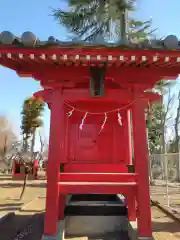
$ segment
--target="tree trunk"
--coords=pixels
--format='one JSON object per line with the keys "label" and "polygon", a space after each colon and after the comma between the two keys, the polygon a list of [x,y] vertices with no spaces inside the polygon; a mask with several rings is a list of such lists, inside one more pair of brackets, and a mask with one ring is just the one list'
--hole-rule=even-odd
{"label": "tree trunk", "polygon": [[25,173],[23,186],[22,191],[20,197],[20,199],[21,201],[24,195],[27,183],[28,173],[28,171],[27,173],[25,169]]}
{"label": "tree trunk", "polygon": [[35,139],[36,135],[36,131],[35,129],[32,135],[31,149],[32,159],[33,160],[34,153]]}
{"label": "tree trunk", "polygon": [[127,41],[127,10],[124,10],[121,15],[120,25],[120,29],[121,41],[124,43],[128,42]]}
{"label": "tree trunk", "polygon": [[29,136],[27,135],[25,135],[23,141],[23,151],[26,152],[28,151],[28,142]]}
{"label": "tree trunk", "polygon": [[178,130],[178,128],[180,117],[180,93],[179,91],[178,98],[178,106],[176,115],[174,128],[175,132],[175,137],[174,148],[176,149],[174,149],[177,154],[179,151],[179,142],[180,138]]}

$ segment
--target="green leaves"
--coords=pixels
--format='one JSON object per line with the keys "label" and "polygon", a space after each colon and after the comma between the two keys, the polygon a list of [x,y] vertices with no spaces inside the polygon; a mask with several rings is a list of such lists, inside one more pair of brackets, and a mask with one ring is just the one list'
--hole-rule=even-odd
{"label": "green leaves", "polygon": [[153,34],[156,29],[152,30],[152,28],[151,30],[152,20],[145,21],[141,21],[129,18],[128,21],[128,26],[129,32],[128,30],[128,35],[131,40],[136,40],[134,41],[139,42],[143,41]]}
{"label": "green leaves", "polygon": [[94,40],[98,35],[104,36],[105,38],[117,34],[112,30],[114,25],[121,20],[122,13],[126,10],[130,11],[134,10],[134,0],[93,0],[68,0],[69,11],[64,11],[60,9],[53,10],[53,15],[56,20],[61,24],[66,27],[69,32],[82,39],[90,41]]}
{"label": "green leaves", "polygon": [[165,110],[163,105],[158,103],[154,103],[156,104],[152,104],[150,108],[150,116],[147,123],[148,133],[149,140],[149,144],[150,152],[153,153],[157,153],[159,149],[160,151],[161,141],[161,137],[163,133],[162,131],[162,127],[164,123],[163,121],[165,113]]}
{"label": "green leaves", "polygon": [[[23,108],[21,113],[22,117],[22,121],[21,126],[23,136],[24,134],[24,139],[26,139],[26,141],[30,138],[37,128],[41,127],[43,124],[41,117],[44,111],[44,108],[45,104],[42,99],[37,99],[32,97],[30,98],[29,98],[24,101]],[[27,142],[26,145],[27,147]]]}

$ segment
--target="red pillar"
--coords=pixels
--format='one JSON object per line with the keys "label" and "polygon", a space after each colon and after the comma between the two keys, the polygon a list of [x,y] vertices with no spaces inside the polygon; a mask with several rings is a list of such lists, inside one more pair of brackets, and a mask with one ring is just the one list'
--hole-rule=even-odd
{"label": "red pillar", "polygon": [[58,216],[58,220],[63,220],[64,216],[64,212],[66,204],[66,195],[59,194],[59,207]]}
{"label": "red pillar", "polygon": [[136,197],[135,199],[136,194],[135,192],[131,192],[125,197],[127,198],[128,214],[128,220],[131,221],[136,221]]}
{"label": "red pillar", "polygon": [[135,101],[132,107],[133,130],[134,150],[134,161],[135,171],[138,175],[137,179],[138,183],[137,198],[138,210],[138,214],[137,218],[138,222],[138,228],[139,236],[142,237],[152,237],[152,228],[151,217],[150,198],[149,189],[148,166],[148,149],[147,144],[146,127],[146,123],[145,119],[143,102],[140,100],[136,100],[138,101]]}
{"label": "red pillar", "polygon": [[60,167],[60,162],[62,155],[62,142],[64,139],[63,128],[64,130],[64,106],[62,97],[61,93],[61,89],[55,89],[52,94],[51,111],[50,131],[49,144],[48,166],[47,167],[47,184],[46,207],[45,221],[44,230],[44,234],[47,235],[55,235],[57,231],[58,214],[57,216],[57,214],[59,210],[59,195],[58,186]]}
{"label": "red pillar", "polygon": [[33,175],[34,179],[37,179],[38,175],[38,166],[39,168],[38,160],[34,160],[33,165]]}
{"label": "red pillar", "polygon": [[131,165],[132,163],[132,146],[131,131],[131,127],[130,110],[128,109],[124,112],[123,117],[123,127],[124,135],[125,153],[125,157],[126,163],[127,165]]}
{"label": "red pillar", "polygon": [[[68,132],[67,129],[67,124],[68,122],[67,115],[64,111],[64,117],[63,122],[64,120],[63,131],[62,147],[61,158],[61,163],[66,163],[67,161],[67,157],[66,150],[67,148],[66,144],[67,146],[67,141],[66,140]],[[66,205],[66,195],[59,194],[59,209],[57,213],[58,215],[58,220],[63,220],[64,216],[64,212]],[[61,176],[60,174],[60,178],[61,180]]]}

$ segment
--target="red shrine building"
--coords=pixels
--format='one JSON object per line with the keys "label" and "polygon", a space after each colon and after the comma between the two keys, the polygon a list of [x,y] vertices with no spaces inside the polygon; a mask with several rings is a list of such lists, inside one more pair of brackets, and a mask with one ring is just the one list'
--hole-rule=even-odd
{"label": "red shrine building", "polygon": [[0,64],[13,70],[21,77],[31,77],[40,82],[43,90],[33,93],[35,97],[43,98],[48,105],[51,112],[48,165],[47,170],[47,190],[44,232],[42,239],[60,239],[57,233],[61,231],[65,205],[67,195],[92,193],[105,194],[123,194],[127,201],[129,225],[137,221],[138,239],[152,239],[152,231],[148,171],[148,154],[145,112],[150,103],[162,100],[159,95],[149,91],[159,80],[176,79],[180,71],[180,48],[178,44],[178,39],[174,36],[169,36],[162,41],[143,42],[142,44],[101,44],[97,45],[80,42],[61,42],[51,37],[45,42],[39,41],[33,33],[25,32],[19,39],[9,32],[2,32],[0,36]]}

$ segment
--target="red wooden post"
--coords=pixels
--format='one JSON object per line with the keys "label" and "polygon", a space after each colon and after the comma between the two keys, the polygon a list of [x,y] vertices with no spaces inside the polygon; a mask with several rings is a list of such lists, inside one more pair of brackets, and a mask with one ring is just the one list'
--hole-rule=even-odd
{"label": "red wooden post", "polygon": [[64,212],[66,204],[66,195],[59,194],[59,207],[58,216],[58,220],[63,220],[64,216]]}
{"label": "red wooden post", "polygon": [[14,177],[16,170],[16,162],[17,161],[13,160],[12,169],[12,174]]}
{"label": "red wooden post", "polygon": [[125,149],[124,147],[125,153],[125,162],[127,165],[131,165],[132,163],[132,147],[131,130],[130,115],[130,111],[131,110],[127,109],[124,114],[123,117],[123,125],[124,137]]}
{"label": "red wooden post", "polygon": [[50,129],[49,146],[48,166],[47,169],[47,187],[46,206],[46,210],[44,230],[44,234],[47,235],[55,235],[57,231],[57,224],[58,218],[57,214],[59,210],[59,201],[58,186],[60,166],[60,162],[62,151],[62,144],[61,144],[64,138],[63,132],[64,124],[64,106],[62,97],[61,93],[61,89],[55,89],[52,94],[51,113]]}
{"label": "red wooden post", "polygon": [[142,237],[151,237],[152,235],[151,211],[150,206],[149,182],[148,173],[148,149],[147,145],[146,126],[143,102],[139,100],[135,101],[132,107],[133,130],[134,144],[134,160],[135,170],[138,175],[137,178],[138,187],[137,194],[138,214],[137,219],[138,217],[138,228],[139,236]]}
{"label": "red wooden post", "polygon": [[[61,163],[65,163],[67,160],[67,156],[66,152],[67,146],[66,147],[67,143],[66,138],[68,133],[67,130],[67,115],[64,111],[64,117],[63,119],[64,123],[62,131],[63,131],[62,147],[61,158]],[[63,220],[64,216],[64,212],[66,203],[66,195],[61,195],[63,194],[59,193],[59,209],[57,213],[58,215],[58,220]],[[59,180],[61,180],[61,174],[59,174]]]}
{"label": "red wooden post", "polygon": [[135,192],[133,191],[134,192],[129,192],[126,197],[127,198],[128,212],[128,220],[131,221],[136,221],[136,203]]}
{"label": "red wooden post", "polygon": [[34,179],[37,179],[38,175],[38,161],[36,160],[34,160],[33,165],[33,175]]}

